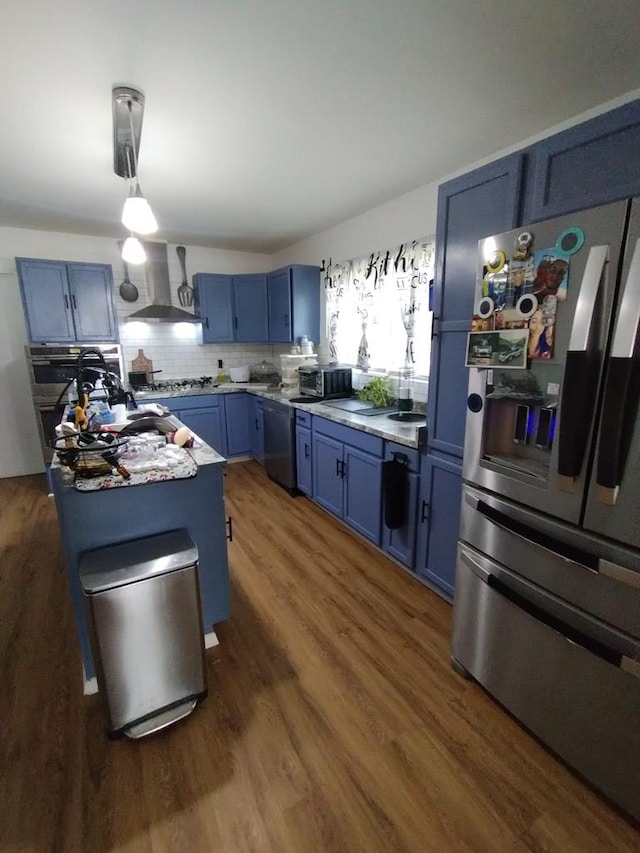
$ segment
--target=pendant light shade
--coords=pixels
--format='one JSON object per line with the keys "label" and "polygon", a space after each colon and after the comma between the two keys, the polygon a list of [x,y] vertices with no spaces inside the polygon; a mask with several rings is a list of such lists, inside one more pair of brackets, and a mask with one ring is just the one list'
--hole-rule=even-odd
{"label": "pendant light shade", "polygon": [[136,180],[135,191],[132,187],[129,197],[126,200],[123,208],[122,217],[122,222],[128,230],[144,235],[155,233],[158,229],[157,222],[149,204],[143,195],[137,181]]}
{"label": "pendant light shade", "polygon": [[128,263],[135,265],[143,264],[146,260],[146,254],[143,245],[137,237],[130,235],[125,241],[122,250],[122,259]]}

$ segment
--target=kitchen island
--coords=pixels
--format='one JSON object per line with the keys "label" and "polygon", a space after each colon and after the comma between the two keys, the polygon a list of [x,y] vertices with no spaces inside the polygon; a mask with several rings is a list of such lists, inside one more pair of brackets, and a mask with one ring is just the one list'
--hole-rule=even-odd
{"label": "kitchen island", "polygon": [[[95,690],[95,667],[91,649],[85,604],[79,576],[79,562],[84,551],[180,529],[186,531],[198,548],[200,595],[205,636],[212,631],[212,626],[229,618],[229,584],[223,488],[223,476],[226,459],[196,437],[196,446],[188,452],[197,467],[197,474],[193,477],[111,488],[88,492],[75,489],[72,473],[57,461],[52,462],[49,478],[57,509],[84,669],[85,693]],[[176,429],[181,422],[174,419]]]}

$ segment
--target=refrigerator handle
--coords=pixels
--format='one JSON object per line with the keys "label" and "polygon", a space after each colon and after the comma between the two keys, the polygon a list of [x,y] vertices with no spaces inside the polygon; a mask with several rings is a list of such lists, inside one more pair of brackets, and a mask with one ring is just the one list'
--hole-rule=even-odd
{"label": "refrigerator handle", "polygon": [[634,399],[638,395],[630,393],[633,376],[636,368],[633,357],[640,318],[640,239],[637,239],[618,312],[611,351],[608,361],[600,434],[597,465],[596,492],[599,501],[607,505],[615,505],[623,472],[627,448],[625,439],[630,429],[629,418],[635,418]]}
{"label": "refrigerator handle", "polygon": [[464,499],[466,503],[492,523],[506,532],[516,536],[580,569],[594,573],[633,588],[640,588],[640,573],[563,542],[543,532],[530,527],[521,521],[511,517],[470,492],[465,491]]}
{"label": "refrigerator handle", "polygon": [[560,489],[573,492],[574,479],[580,475],[591,423],[595,407],[599,361],[597,353],[589,350],[590,333],[599,290],[609,253],[609,245],[597,245],[590,249],[580,287],[566,359],[562,387],[560,414],[560,429],[558,439],[558,469]]}

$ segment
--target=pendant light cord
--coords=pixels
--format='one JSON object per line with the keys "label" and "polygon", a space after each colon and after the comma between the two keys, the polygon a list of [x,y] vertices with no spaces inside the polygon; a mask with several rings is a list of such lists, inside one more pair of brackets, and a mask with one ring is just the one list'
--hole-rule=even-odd
{"label": "pendant light cord", "polygon": [[[128,104],[129,121],[131,137],[131,145],[133,156],[135,176],[136,185],[138,185],[138,175],[137,158],[135,140],[132,117],[132,101],[129,99]],[[129,173],[131,178],[134,178],[131,176],[130,163],[129,163]]]}

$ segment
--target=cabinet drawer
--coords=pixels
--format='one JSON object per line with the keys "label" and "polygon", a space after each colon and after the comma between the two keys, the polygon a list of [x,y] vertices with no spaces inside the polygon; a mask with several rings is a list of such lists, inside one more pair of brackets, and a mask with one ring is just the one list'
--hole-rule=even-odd
{"label": "cabinet drawer", "polygon": [[385,442],[384,455],[385,461],[389,461],[394,459],[395,454],[398,454],[399,461],[406,461],[410,472],[415,473],[419,473],[419,452],[415,449],[393,442]]}
{"label": "cabinet drawer", "polygon": [[296,423],[305,427],[310,428],[311,426],[311,421],[312,417],[310,413],[297,409],[296,412]]}
{"label": "cabinet drawer", "polygon": [[314,431],[350,445],[378,457],[383,457],[384,442],[382,438],[368,434],[359,430],[339,424],[333,422],[321,417],[314,416],[313,425]]}

